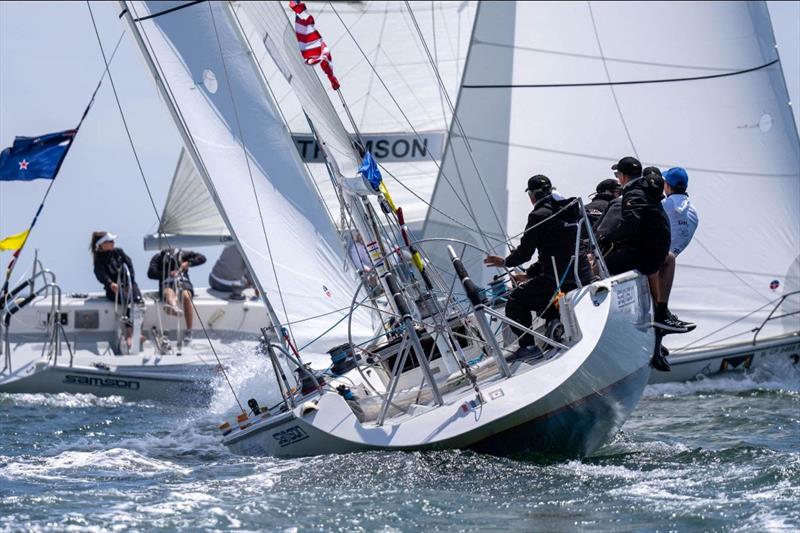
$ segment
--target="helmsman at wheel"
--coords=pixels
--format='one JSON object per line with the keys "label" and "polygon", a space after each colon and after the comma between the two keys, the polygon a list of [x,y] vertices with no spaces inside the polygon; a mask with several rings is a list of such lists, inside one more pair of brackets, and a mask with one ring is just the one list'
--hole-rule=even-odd
{"label": "helmsman at wheel", "polygon": [[[574,267],[575,240],[580,213],[579,208],[572,198],[564,199],[554,199],[552,182],[545,175],[535,175],[528,180],[526,191],[534,208],[529,215],[524,233],[517,248],[505,258],[498,256],[487,256],[483,262],[488,266],[512,268],[527,263],[538,249],[538,261],[529,267],[525,274],[512,274],[515,280],[522,283],[509,295],[505,310],[507,317],[528,329],[532,324],[532,312],[549,321],[558,317],[555,301],[559,291],[566,292],[575,288]],[[532,336],[517,328],[511,328],[519,337],[518,358],[537,355],[539,351]],[[582,282],[588,282],[591,276],[588,261],[582,252],[578,258],[578,270]]]}

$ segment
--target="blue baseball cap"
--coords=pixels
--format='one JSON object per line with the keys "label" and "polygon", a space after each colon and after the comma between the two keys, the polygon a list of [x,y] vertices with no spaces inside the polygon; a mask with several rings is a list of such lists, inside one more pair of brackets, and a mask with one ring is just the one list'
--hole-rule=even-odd
{"label": "blue baseball cap", "polygon": [[663,175],[664,180],[673,188],[679,187],[688,188],[688,175],[685,169],[681,167],[673,167],[664,172]]}

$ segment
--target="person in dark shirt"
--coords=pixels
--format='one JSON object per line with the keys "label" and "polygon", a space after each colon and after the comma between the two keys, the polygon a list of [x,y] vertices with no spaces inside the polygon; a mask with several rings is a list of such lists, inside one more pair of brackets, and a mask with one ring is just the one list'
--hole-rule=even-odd
{"label": "person in dark shirt", "polygon": [[[140,290],[135,280],[135,273],[131,258],[120,248],[115,247],[116,235],[105,231],[97,231],[92,234],[90,245],[90,249],[93,259],[93,270],[96,278],[103,285],[106,296],[109,300],[119,303],[122,307],[125,319],[131,322],[131,305],[144,305]],[[126,341],[129,348],[132,343],[132,328],[129,324],[127,328]]]}
{"label": "person in dark shirt", "polygon": [[611,201],[620,196],[622,191],[622,187],[617,179],[610,178],[602,181],[596,186],[596,193],[592,199],[592,201],[585,205],[585,211],[593,228],[597,223],[602,217],[609,205]]}
{"label": "person in dark shirt", "polygon": [[663,262],[669,250],[670,238],[669,221],[661,205],[662,191],[655,175],[642,176],[641,164],[634,157],[626,157],[613,167],[623,187],[623,191],[618,211],[609,206],[604,217],[600,220],[597,230],[598,241],[605,253],[605,259],[610,273],[616,274],[635,269],[646,275],[656,272]]}
{"label": "person in dark shirt", "polygon": [[[573,198],[556,200],[552,194],[553,188],[549,179],[542,174],[529,178],[526,191],[534,208],[528,217],[526,228],[518,247],[506,257],[488,255],[483,262],[488,266],[512,268],[527,263],[538,250],[538,261],[527,269],[525,274],[513,274],[515,280],[522,283],[510,293],[505,310],[508,318],[527,328],[532,325],[532,312],[547,320],[556,319],[558,315],[554,300],[560,290],[566,292],[576,287],[574,276],[574,259],[577,224],[580,214],[579,209]],[[541,351],[534,345],[534,338],[518,328],[511,328],[519,337],[519,348],[516,355],[519,358],[537,355]],[[585,254],[579,254],[579,276],[584,283],[591,276]]]}
{"label": "person in dark shirt", "polygon": [[194,291],[188,272],[190,267],[201,265],[206,262],[206,258],[201,254],[192,251],[177,249],[166,249],[153,256],[149,264],[148,273],[148,278],[159,281],[159,293],[163,302],[167,305],[166,310],[176,315],[179,309],[177,303],[180,295],[186,323],[186,329],[183,336],[183,343],[191,343],[193,320],[193,307],[192,302]]}
{"label": "person in dark shirt", "polygon": [[135,274],[132,261],[122,248],[115,247],[115,240],[117,236],[109,232],[97,231],[92,234],[90,248],[93,258],[93,270],[96,278],[103,285],[107,298],[112,301],[124,302],[131,300],[136,303],[143,303],[141,293],[135,280]]}
{"label": "person in dark shirt", "polygon": [[[641,165],[634,157],[625,157],[612,167],[624,187],[618,214],[609,207],[605,215],[598,225],[597,232],[598,240],[605,253],[605,260],[611,275],[634,269],[649,277],[659,271],[669,252],[671,240],[670,222],[662,206],[663,190],[663,179],[658,172],[652,171],[646,176],[642,176]],[[662,306],[655,306],[654,323],[660,335],[666,334],[662,324],[669,318]]]}

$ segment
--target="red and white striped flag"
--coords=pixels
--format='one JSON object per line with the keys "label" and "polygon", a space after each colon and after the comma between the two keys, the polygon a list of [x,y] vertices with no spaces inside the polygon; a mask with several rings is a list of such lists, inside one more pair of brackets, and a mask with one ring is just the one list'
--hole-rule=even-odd
{"label": "red and white striped flag", "polygon": [[289,4],[291,9],[295,12],[295,28],[296,36],[300,50],[304,59],[307,64],[312,65],[319,63],[331,83],[333,90],[338,90],[340,85],[337,79],[334,75],[331,65],[332,59],[330,52],[320,33],[316,30],[313,16],[309,14],[304,3],[299,1],[291,0]]}

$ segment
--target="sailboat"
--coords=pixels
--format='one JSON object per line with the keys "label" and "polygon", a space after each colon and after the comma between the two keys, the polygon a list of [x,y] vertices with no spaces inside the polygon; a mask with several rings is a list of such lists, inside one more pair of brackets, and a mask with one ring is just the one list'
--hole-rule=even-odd
{"label": "sailboat", "polygon": [[[650,374],[649,362],[655,346],[646,280],[633,271],[572,290],[559,301],[563,332],[557,339],[531,330],[546,351],[536,360],[513,360],[515,341],[508,339],[501,301],[490,300],[472,279],[453,243],[414,241],[369,151],[358,151],[314,69],[302,61],[286,12],[279,3],[175,2],[122,2],[122,15],[137,43],[192,159],[253,275],[269,315],[263,326],[262,353],[273,365],[277,405],[263,405],[275,395],[249,399],[235,423],[222,424],[223,443],[238,453],[286,457],[376,449],[474,448],[498,454],[540,450],[566,455],[586,455],[597,449],[619,429],[637,403]],[[296,147],[258,59],[266,53],[274,61],[299,101],[322,151],[344,224],[333,222]],[[447,268],[468,298],[457,300],[428,253],[434,248],[450,257]],[[475,23],[475,36],[491,30],[505,13],[487,3]],[[370,256],[373,277],[349,263],[348,245],[361,242]],[[317,35],[304,5],[291,5],[304,35]],[[323,52],[308,62],[323,62],[334,92],[339,84],[331,69],[330,58]]]}
{"label": "sailboat", "polygon": [[[209,396],[221,365],[229,365],[244,350],[253,349],[265,311],[261,302],[252,300],[231,301],[223,294],[207,289],[196,288],[194,306],[196,315],[195,328],[209,335],[209,342],[184,343],[183,317],[164,313],[157,292],[144,292],[144,306],[130,306],[131,302],[112,302],[102,293],[64,293],[54,272],[45,268],[37,257],[30,275],[10,290],[9,300],[0,310],[0,354],[3,360],[0,372],[0,393],[89,393],[100,396],[117,395],[131,400],[152,399],[157,400]],[[203,246],[231,242],[230,237],[205,187],[185,154],[181,152],[157,233],[145,237],[145,248]],[[126,343],[129,327],[132,331],[130,347]],[[125,309],[130,307],[133,315],[126,317]]]}
{"label": "sailboat", "polygon": [[[456,238],[476,245],[505,247],[508,236],[520,235],[530,206],[521,191],[529,174],[546,173],[565,196],[584,196],[610,174],[611,165],[625,155],[637,155],[645,166],[686,167],[690,177],[688,192],[701,220],[693,241],[679,257],[669,306],[677,315],[698,325],[690,334],[665,336],[672,372],[652,372],[650,382],[683,381],[722,372],[754,368],[768,359],[797,363],[800,358],[800,164],[800,144],[765,2],[562,2],[503,2],[479,5],[478,20],[488,11],[503,10],[492,28],[474,34],[441,172],[434,191],[422,238]],[[481,252],[470,251],[463,257],[475,280],[486,284],[494,273],[480,268]],[[433,261],[446,266],[448,257],[433,250]],[[476,216],[481,233],[463,223]],[[488,198],[492,209],[472,209]]]}

